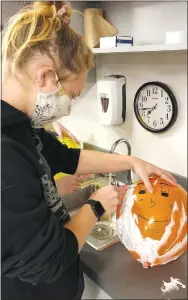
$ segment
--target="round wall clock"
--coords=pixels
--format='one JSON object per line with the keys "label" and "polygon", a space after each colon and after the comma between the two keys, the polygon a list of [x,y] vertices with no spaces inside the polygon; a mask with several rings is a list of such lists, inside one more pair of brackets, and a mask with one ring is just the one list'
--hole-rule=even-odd
{"label": "round wall clock", "polygon": [[160,82],[149,82],[142,85],[138,90],[135,96],[134,103],[134,111],[138,121],[142,127],[151,132],[156,133],[160,133],[165,131],[169,129],[175,122],[177,118],[178,110],[177,102],[175,97],[173,93],[169,87],[165,84]]}

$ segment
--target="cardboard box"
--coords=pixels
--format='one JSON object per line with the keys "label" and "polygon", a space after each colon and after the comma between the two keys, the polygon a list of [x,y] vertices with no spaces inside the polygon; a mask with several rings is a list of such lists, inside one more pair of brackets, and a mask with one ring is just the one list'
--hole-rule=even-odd
{"label": "cardboard box", "polygon": [[133,37],[129,36],[114,36],[110,37],[104,37],[100,38],[100,48],[106,48],[123,47],[128,47],[133,46]]}

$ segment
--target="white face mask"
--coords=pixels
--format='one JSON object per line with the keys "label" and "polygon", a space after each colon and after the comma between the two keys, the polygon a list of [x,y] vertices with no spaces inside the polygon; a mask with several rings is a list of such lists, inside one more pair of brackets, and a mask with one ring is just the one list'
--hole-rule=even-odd
{"label": "white face mask", "polygon": [[[40,127],[45,124],[48,123],[52,122],[64,116],[66,116],[70,115],[71,109],[71,98],[67,95],[58,94],[58,90],[57,91],[49,93],[38,92],[37,97],[35,109],[31,118],[31,122],[33,127]],[[62,89],[61,88],[60,85],[58,89]]]}

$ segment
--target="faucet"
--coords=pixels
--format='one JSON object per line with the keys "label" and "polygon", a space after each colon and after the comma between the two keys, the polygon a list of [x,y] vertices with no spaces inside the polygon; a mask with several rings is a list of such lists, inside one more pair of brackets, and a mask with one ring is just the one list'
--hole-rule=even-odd
{"label": "faucet", "polygon": [[[119,139],[115,142],[114,143],[111,148],[110,153],[114,153],[117,146],[121,144],[121,143],[125,143],[127,147],[128,151],[128,155],[131,155],[131,148],[130,144],[128,140],[124,138],[120,138],[122,139]],[[127,175],[127,177],[126,184],[130,185],[131,183],[132,185],[131,171],[132,170],[128,170]],[[117,181],[116,180],[113,175],[112,178],[112,185],[117,185]],[[110,175],[109,176],[110,178]]]}

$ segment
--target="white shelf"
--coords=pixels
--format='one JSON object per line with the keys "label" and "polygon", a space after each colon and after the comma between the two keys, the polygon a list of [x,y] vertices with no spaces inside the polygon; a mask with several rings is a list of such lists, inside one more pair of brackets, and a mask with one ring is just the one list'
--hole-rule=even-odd
{"label": "white shelf", "polygon": [[135,46],[131,46],[126,48],[122,47],[108,48],[93,48],[93,53],[98,54],[104,54],[123,53],[132,53],[141,52],[139,53],[148,52],[158,52],[179,51],[183,51],[187,50],[187,44],[172,44],[174,45],[168,44],[169,45],[163,44],[165,45],[151,45]]}

